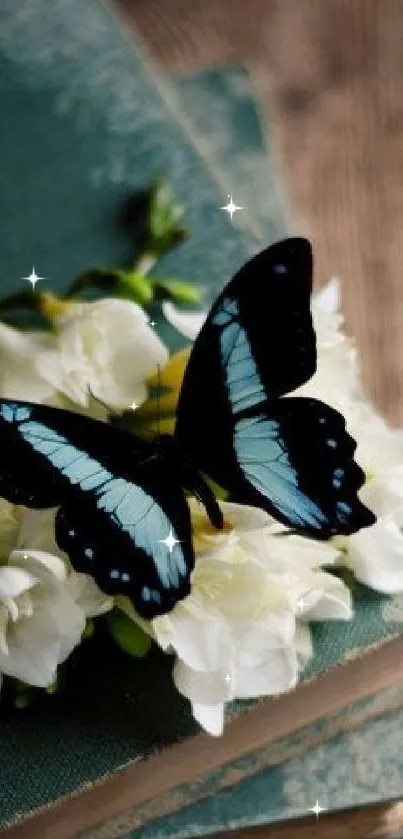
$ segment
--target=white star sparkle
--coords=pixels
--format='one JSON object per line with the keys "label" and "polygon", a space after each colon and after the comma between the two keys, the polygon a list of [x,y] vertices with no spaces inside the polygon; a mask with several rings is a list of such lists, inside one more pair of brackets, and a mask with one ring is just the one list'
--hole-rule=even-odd
{"label": "white star sparkle", "polygon": [[313,808],[309,808],[310,811],[316,814],[316,818],[318,821],[319,814],[327,810],[328,809],[320,806],[318,799],[315,804]]}
{"label": "white star sparkle", "polygon": [[170,553],[172,553],[172,551],[175,545],[180,543],[180,540],[176,539],[174,536],[171,528],[169,533],[167,537],[165,539],[159,540],[157,541],[166,545]]}
{"label": "white star sparkle", "polygon": [[35,289],[36,284],[39,280],[43,280],[47,278],[38,276],[35,271],[35,269],[33,265],[31,274],[29,276],[22,278],[22,279],[27,281],[31,283],[33,291]]}
{"label": "white star sparkle", "polygon": [[232,195],[228,195],[229,200],[228,204],[219,208],[225,211],[230,215],[232,221],[233,215],[236,211],[245,209],[245,208],[241,206],[237,206],[233,201]]}
{"label": "white star sparkle", "polygon": [[302,612],[307,605],[302,596],[301,596],[297,602],[296,603],[296,604],[301,612]]}
{"label": "white star sparkle", "polygon": [[129,407],[132,411],[135,411],[139,406],[134,400]]}

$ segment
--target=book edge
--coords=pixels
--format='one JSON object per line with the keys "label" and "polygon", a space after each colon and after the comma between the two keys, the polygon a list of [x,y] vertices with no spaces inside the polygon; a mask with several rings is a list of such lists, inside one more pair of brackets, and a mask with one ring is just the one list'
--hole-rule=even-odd
{"label": "book edge", "polygon": [[[103,780],[36,810],[2,832],[3,839],[52,839],[56,827],[58,839],[100,839],[122,836],[119,820],[139,814],[135,828],[149,820],[149,810],[144,810],[144,805],[164,796],[165,809],[153,817],[159,817],[175,810],[178,790],[185,784],[197,782],[203,798],[202,784],[204,776],[228,763],[269,745],[294,732],[353,703],[403,682],[403,636],[398,636],[358,654],[354,659],[342,662],[320,677],[304,682],[296,689],[270,701],[272,714],[267,715],[268,703],[264,702],[230,721],[220,739],[202,733],[117,771]],[[180,800],[177,807],[184,805]]]}

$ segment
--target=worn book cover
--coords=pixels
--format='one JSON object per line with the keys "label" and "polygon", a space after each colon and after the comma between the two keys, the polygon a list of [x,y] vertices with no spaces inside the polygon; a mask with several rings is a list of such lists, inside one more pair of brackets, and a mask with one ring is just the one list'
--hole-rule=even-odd
{"label": "worn book cover", "polygon": [[[208,161],[205,147],[197,145],[196,124],[181,111],[180,96],[151,70],[140,45],[123,31],[108,8],[94,1],[83,5],[77,0],[57,0],[50,6],[43,0],[24,0],[16,11],[12,0],[4,0],[1,11],[0,53],[2,109],[8,116],[2,138],[2,158],[8,161],[2,196],[2,290],[15,291],[34,263],[53,289],[61,289],[88,265],[123,261],[130,247],[115,222],[117,211],[126,197],[160,171],[168,175],[188,210],[186,221],[192,234],[188,242],[166,258],[163,271],[218,290],[261,241],[245,214],[242,232],[220,211],[228,181]],[[190,738],[198,731],[186,703],[172,687],[170,659],[154,651],[142,661],[133,661],[115,648],[99,650],[89,642],[85,657],[77,657],[74,674],[62,695],[50,698],[23,714],[14,713],[2,720],[0,735],[3,757],[1,773],[1,821],[4,826],[64,798],[59,817],[52,808],[15,831],[14,836],[63,837],[87,835],[103,822],[97,835],[121,836],[125,826],[119,814],[135,805],[136,794],[141,805],[170,790],[168,765],[144,762],[144,757],[168,753],[165,747],[183,742],[196,780],[198,764],[205,757],[204,774],[265,744],[266,726],[268,743],[285,731],[273,729],[273,700],[245,714],[246,727],[235,718],[222,742],[203,735],[192,744]],[[315,658],[306,675],[307,680],[400,634],[400,622],[389,601],[361,588],[354,623],[315,626]],[[334,682],[324,680],[322,712],[338,713],[345,706],[378,690],[392,688],[397,681],[400,639],[389,644],[390,658],[378,657],[377,679],[370,685],[368,664],[347,682],[355,690],[335,699]],[[297,719],[297,694],[289,696],[288,732],[312,724],[316,713],[312,685],[306,685],[312,698],[309,713]],[[101,785],[94,799],[92,787],[128,765],[131,774],[114,777],[110,799]],[[180,336],[160,321],[161,335],[173,350],[182,343]],[[283,216],[272,217],[267,234],[268,243],[282,232]],[[185,803],[179,794],[177,807]]]}

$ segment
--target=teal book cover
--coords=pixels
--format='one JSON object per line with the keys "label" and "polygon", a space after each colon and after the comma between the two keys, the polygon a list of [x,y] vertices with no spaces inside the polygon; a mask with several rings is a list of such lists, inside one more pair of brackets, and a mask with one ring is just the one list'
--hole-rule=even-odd
{"label": "teal book cover", "polygon": [[[19,291],[21,280],[34,265],[52,289],[64,289],[71,279],[91,265],[121,263],[131,248],[114,223],[119,206],[135,190],[144,187],[157,172],[168,176],[187,209],[186,223],[192,232],[189,241],[165,258],[158,269],[217,291],[266,237],[267,244],[291,227],[287,222],[287,202],[278,186],[265,221],[261,204],[254,221],[245,210],[240,229],[220,210],[226,199],[233,175],[225,172],[223,151],[213,150],[212,140],[204,136],[199,113],[187,116],[185,97],[153,72],[137,39],[125,33],[109,9],[101,3],[57,0],[50,5],[42,0],[23,0],[16,9],[12,0],[3,1],[0,12],[0,93],[3,113],[9,114],[1,137],[1,158],[8,161],[2,191],[2,293]],[[75,675],[62,694],[31,710],[7,715],[1,722],[0,737],[3,758],[1,772],[0,823],[5,826],[50,803],[84,789],[125,767],[143,763],[144,758],[198,733],[187,702],[173,688],[170,659],[153,650],[144,660],[134,662],[115,648],[99,652],[94,645],[90,654],[77,661]],[[314,628],[315,656],[306,676],[307,680],[330,669],[339,662],[401,633],[399,608],[391,609],[391,601],[361,588],[354,623],[317,624]],[[185,343],[170,326],[157,318],[157,328],[172,351]],[[124,831],[122,821],[99,831],[97,835],[120,836]],[[244,202],[250,205],[252,196],[243,173]],[[275,170],[266,177],[274,184]],[[387,701],[398,702],[398,692]],[[244,94],[246,108],[254,119]]]}

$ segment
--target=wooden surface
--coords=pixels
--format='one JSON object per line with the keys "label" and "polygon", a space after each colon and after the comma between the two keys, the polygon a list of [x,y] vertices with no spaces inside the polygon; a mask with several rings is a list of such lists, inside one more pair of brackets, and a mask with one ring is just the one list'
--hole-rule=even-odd
{"label": "wooden surface", "polygon": [[319,284],[333,275],[341,277],[348,331],[357,337],[368,392],[395,425],[403,422],[403,0],[206,0],[114,0],[127,21],[139,28],[155,60],[170,73],[183,74],[240,59],[253,71],[260,96],[274,113],[279,153],[300,218],[300,232],[313,237]]}

